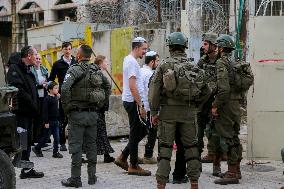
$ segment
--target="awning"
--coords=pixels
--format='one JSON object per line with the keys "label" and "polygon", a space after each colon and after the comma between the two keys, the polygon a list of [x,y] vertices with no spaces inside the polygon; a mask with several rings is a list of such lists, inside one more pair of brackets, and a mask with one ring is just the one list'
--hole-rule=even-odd
{"label": "awning", "polygon": [[43,12],[43,10],[39,7],[35,8],[23,9],[18,12],[18,14],[30,14],[38,12]]}
{"label": "awning", "polygon": [[75,3],[68,3],[64,4],[55,5],[50,9],[53,10],[60,10],[73,8],[77,8],[77,4]]}

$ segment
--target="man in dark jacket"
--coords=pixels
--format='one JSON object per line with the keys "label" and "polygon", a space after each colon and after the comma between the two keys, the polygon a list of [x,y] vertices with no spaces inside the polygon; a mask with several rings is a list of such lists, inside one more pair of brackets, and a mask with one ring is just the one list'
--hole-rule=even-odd
{"label": "man in dark jacket", "polygon": [[[70,66],[76,63],[75,59],[76,58],[71,55],[72,51],[72,44],[69,42],[63,42],[62,45],[62,52],[63,54],[60,59],[55,62],[54,63],[50,74],[49,81],[55,81],[56,77],[58,78],[59,88],[59,93],[61,93],[61,89],[66,73]],[[67,125],[67,120],[65,115],[60,101],[59,109],[60,113],[60,150],[63,151],[67,151],[66,144],[65,146],[66,142],[65,129]]]}
{"label": "man in dark jacket", "polygon": [[[12,63],[9,67],[9,72],[8,70],[7,76],[8,84],[17,87],[19,91],[18,92],[16,97],[17,105],[17,109],[15,110],[17,127],[20,127],[27,130],[27,149],[23,150],[22,155],[22,160],[29,161],[30,153],[31,149],[32,135],[32,120],[37,116],[38,112],[38,97],[35,78],[33,74],[30,70],[30,66],[34,65],[36,62],[36,57],[37,53],[36,49],[30,46],[26,46],[21,49],[21,59],[17,62]],[[45,175],[41,172],[37,172],[33,169],[22,169],[20,176],[21,179],[30,178],[40,178]]]}

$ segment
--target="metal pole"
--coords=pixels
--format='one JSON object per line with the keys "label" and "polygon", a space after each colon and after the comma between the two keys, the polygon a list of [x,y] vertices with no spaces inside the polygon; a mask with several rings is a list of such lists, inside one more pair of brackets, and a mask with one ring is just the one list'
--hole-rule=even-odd
{"label": "metal pole", "polygon": [[160,0],[157,0],[157,5],[158,19],[157,17],[158,22],[161,22],[161,7]]}
{"label": "metal pole", "polygon": [[[108,71],[109,70],[105,70],[108,75],[111,79],[113,83],[114,83],[116,87],[119,91],[122,95],[122,91],[115,81],[111,75]],[[96,55],[93,50],[93,54],[96,58]]]}
{"label": "metal pole", "polygon": [[16,15],[16,0],[11,0],[11,9],[12,25],[12,52],[16,52],[17,50],[17,25],[16,20],[17,22]]}

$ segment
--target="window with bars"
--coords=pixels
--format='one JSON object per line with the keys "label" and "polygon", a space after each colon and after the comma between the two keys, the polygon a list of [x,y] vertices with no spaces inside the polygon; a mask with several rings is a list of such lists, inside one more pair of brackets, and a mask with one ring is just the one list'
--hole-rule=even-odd
{"label": "window with bars", "polygon": [[255,3],[255,15],[258,16],[284,16],[284,0],[256,0]]}

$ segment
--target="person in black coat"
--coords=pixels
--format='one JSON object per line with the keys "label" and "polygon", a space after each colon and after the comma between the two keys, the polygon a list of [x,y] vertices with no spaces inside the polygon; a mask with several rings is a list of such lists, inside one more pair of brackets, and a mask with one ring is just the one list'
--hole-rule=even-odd
{"label": "person in black coat", "polygon": [[[33,129],[32,122],[34,117],[38,116],[38,95],[37,93],[35,76],[33,74],[30,70],[30,66],[34,65],[36,62],[36,57],[37,53],[36,49],[30,46],[26,46],[21,49],[21,54],[20,52],[21,58],[17,61],[9,61],[10,65],[9,64],[9,69],[7,74],[7,78],[8,84],[18,88],[18,92],[16,96],[13,100],[17,101],[12,104],[17,104],[17,108],[13,111],[16,115],[16,122],[17,126],[27,130],[27,149],[23,150],[22,155],[22,160],[30,161],[29,157],[30,157],[32,138],[32,133]],[[20,176],[21,179],[30,178],[40,178],[45,175],[41,172],[37,172],[33,169],[22,169]],[[20,57],[11,57],[10,60],[14,60]]]}
{"label": "person in black coat", "polygon": [[[49,81],[55,81],[56,78],[58,78],[59,88],[59,93],[61,93],[61,89],[66,73],[70,66],[76,63],[75,57],[71,56],[72,50],[72,44],[69,42],[63,42],[62,45],[62,49],[61,49],[63,54],[60,59],[55,62],[54,63],[51,70],[50,74]],[[59,107],[60,116],[59,120],[60,124],[60,151],[67,151],[66,144],[65,128],[66,128],[68,122],[63,110],[62,105],[60,100]]]}

